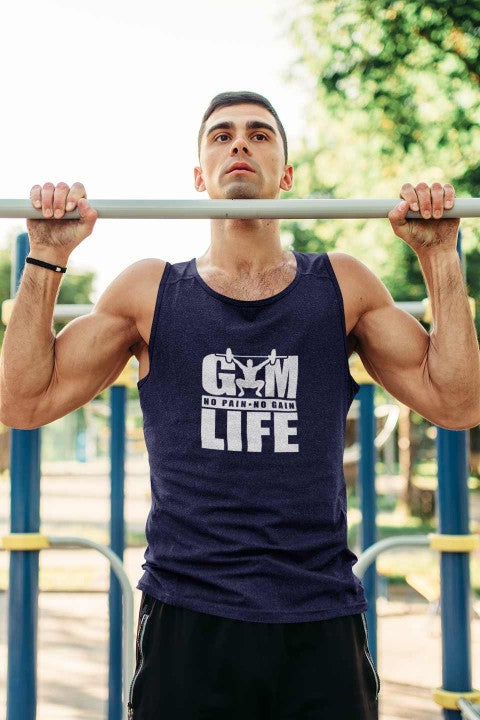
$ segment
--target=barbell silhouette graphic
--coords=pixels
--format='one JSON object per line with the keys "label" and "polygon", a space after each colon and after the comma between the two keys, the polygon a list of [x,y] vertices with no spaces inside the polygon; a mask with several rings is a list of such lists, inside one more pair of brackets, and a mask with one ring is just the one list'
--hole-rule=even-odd
{"label": "barbell silhouette graphic", "polygon": [[227,348],[226,354],[216,353],[216,356],[220,356],[226,358],[227,363],[232,363],[234,358],[268,358],[272,366],[275,362],[279,358],[285,359],[289,356],[280,356],[276,354],[276,349],[272,349],[269,355],[237,355],[232,352],[231,348]]}

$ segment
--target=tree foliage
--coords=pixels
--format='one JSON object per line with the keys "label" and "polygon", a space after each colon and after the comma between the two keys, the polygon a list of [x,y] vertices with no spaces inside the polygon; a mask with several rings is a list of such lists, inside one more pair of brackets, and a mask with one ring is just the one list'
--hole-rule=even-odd
{"label": "tree foliage", "polygon": [[[295,16],[287,19],[289,33],[300,53],[285,80],[306,85],[312,99],[306,110],[307,130],[294,155],[295,182],[293,195],[300,197],[398,197],[404,182],[453,182],[457,196],[480,196],[480,0],[452,3],[436,0],[424,2],[413,0],[342,0],[338,2],[319,0],[305,0],[295,6]],[[283,224],[293,235],[295,247],[318,251],[337,249],[356,255],[381,276],[396,300],[418,299],[426,296],[425,284],[416,257],[411,249],[392,233],[388,220],[353,221],[314,221],[306,227],[297,223]],[[467,283],[470,295],[478,296],[478,284],[469,281],[479,275],[477,246],[480,239],[480,229],[476,220],[462,220],[463,248],[467,261]]]}
{"label": "tree foliage", "polygon": [[[480,0],[460,0],[452,4],[443,0],[303,0],[296,4],[294,17],[286,19],[288,31],[299,52],[285,80],[305,86],[311,99],[305,110],[306,132],[293,155],[295,184],[293,194],[298,197],[398,197],[404,182],[452,182],[458,195],[480,197]],[[416,254],[392,232],[389,220],[351,221],[313,221],[306,225],[291,222],[282,226],[293,234],[294,248],[314,252],[338,249],[360,258],[382,278],[395,300],[419,300],[428,295]],[[476,327],[480,330],[478,303],[480,299],[480,220],[462,220],[461,225],[468,294],[477,300]],[[471,433],[472,445],[479,440]],[[413,412],[413,421],[422,419]]]}
{"label": "tree foliage", "polygon": [[[317,56],[318,81],[326,91],[326,97],[333,110],[369,109],[372,121],[380,127],[383,138],[382,153],[397,157],[412,150],[420,141],[428,151],[456,144],[460,149],[470,146],[470,133],[478,133],[480,68],[478,62],[480,50],[480,6],[476,1],[450,3],[440,0],[421,2],[414,0],[398,0],[394,3],[384,0],[344,0],[340,2],[311,2],[311,13],[307,16],[313,41],[319,49]],[[305,24],[294,22],[294,30],[298,41],[300,28],[305,31]]]}

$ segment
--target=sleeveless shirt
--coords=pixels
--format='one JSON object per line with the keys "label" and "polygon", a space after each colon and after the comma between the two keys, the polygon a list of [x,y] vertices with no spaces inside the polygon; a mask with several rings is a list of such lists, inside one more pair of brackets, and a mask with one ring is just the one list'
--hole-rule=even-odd
{"label": "sleeveless shirt", "polygon": [[147,549],[138,588],[164,602],[217,616],[249,621],[282,623],[319,620],[365,612],[367,606],[362,583],[351,570],[358,557],[347,546],[347,512],[343,457],[347,413],[359,386],[349,372],[344,309],[340,288],[327,253],[294,252],[297,262],[296,277],[283,291],[261,300],[235,300],[212,289],[199,275],[195,259],[166,265],[158,289],[148,349],[150,372],[137,383],[150,468],[151,507],[146,523]]}

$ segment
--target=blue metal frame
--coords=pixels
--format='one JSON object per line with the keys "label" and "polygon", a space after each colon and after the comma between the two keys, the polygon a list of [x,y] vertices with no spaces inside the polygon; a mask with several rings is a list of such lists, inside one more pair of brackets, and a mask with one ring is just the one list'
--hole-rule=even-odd
{"label": "blue metal frame", "polygon": [[[127,386],[111,386],[110,394],[111,412],[111,548],[123,562],[125,543],[124,504],[125,455],[125,431]],[[109,644],[109,691],[108,720],[121,720],[122,716],[122,594],[120,584],[112,569],[110,575],[109,608],[110,623]]]}
{"label": "blue metal frame", "polygon": [[[361,535],[361,549],[365,550],[377,541],[375,472],[376,450],[374,443],[376,428],[375,410],[374,406],[375,386],[371,384],[361,384],[358,395],[360,404],[357,432],[361,450],[358,470],[360,505],[362,514]],[[374,663],[377,664],[377,622],[376,613],[377,579],[376,566],[375,561],[366,572],[363,582],[368,605],[366,616],[369,633],[369,647]]]}
{"label": "blue metal frame", "polygon": [[[470,586],[469,553],[462,552],[456,553],[442,552],[440,560],[441,586],[442,668],[443,687],[445,690],[462,692],[471,690]],[[453,431],[437,428],[438,502],[439,532],[443,534],[469,534],[468,459],[468,442],[467,431]],[[462,712],[455,710],[444,710],[444,720],[459,720]],[[461,232],[458,233],[457,249],[463,269],[461,245]]]}
{"label": "blue metal frame", "polygon": [[[8,614],[7,720],[36,720],[36,700],[37,680],[36,676],[38,597],[39,551],[17,551],[10,554],[9,575]],[[34,533],[39,531],[40,521],[40,463],[41,441],[40,430],[23,430],[11,429],[11,533]],[[12,273],[14,284],[13,298],[19,286],[29,248],[28,233],[22,233],[17,238]]]}

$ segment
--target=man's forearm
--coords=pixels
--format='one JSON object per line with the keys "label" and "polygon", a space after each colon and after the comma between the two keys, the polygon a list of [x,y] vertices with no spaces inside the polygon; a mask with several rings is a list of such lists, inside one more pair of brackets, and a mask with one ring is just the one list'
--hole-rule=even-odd
{"label": "man's forearm", "polygon": [[[41,395],[50,383],[54,369],[55,345],[55,334],[53,328],[53,314],[59,288],[63,274],[31,264],[26,264],[16,296],[11,316],[8,322],[0,354],[0,407],[3,418],[26,418],[33,407],[37,396]],[[42,258],[52,263],[56,261],[46,257]]]}
{"label": "man's forearm", "polygon": [[461,419],[467,416],[475,423],[480,421],[480,358],[478,340],[470,308],[460,260],[456,250],[431,249],[417,254],[426,283],[431,304],[432,320],[432,328],[427,359],[429,375],[432,383],[445,399],[445,404]]}

